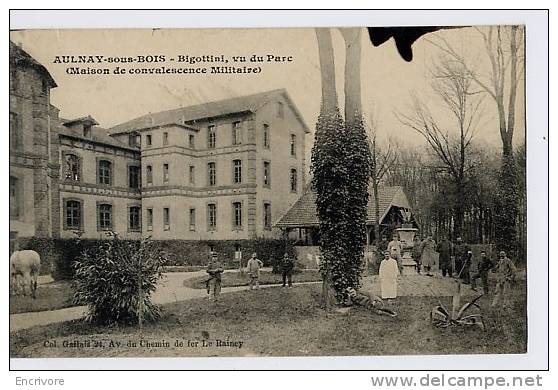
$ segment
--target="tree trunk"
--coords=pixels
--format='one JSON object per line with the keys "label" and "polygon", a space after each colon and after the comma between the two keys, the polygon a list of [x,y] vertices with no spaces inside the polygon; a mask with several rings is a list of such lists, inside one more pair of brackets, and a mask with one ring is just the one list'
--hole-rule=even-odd
{"label": "tree trunk", "polygon": [[361,38],[361,28],[339,28],[345,41],[346,54],[345,59],[345,78],[344,82],[345,100],[345,121],[349,126],[361,118],[362,111],[361,94]]}
{"label": "tree trunk", "polygon": [[[338,104],[336,86],[334,54],[332,42],[331,31],[329,28],[316,28],[315,30],[318,46],[321,78],[322,96],[322,105],[321,109],[326,113],[331,114],[337,110]],[[323,278],[322,289],[322,303],[325,309],[330,308],[333,304],[335,299],[333,289],[331,285],[331,277],[328,270]]]}
{"label": "tree trunk", "polygon": [[329,28],[316,28],[315,31],[317,39],[319,55],[321,77],[322,99],[322,108],[325,112],[330,113],[334,112],[337,108],[338,104],[335,77],[335,67],[333,47],[332,43],[331,32]]}
{"label": "tree trunk", "polygon": [[373,180],[373,187],[374,203],[375,221],[374,228],[375,240],[379,240],[380,230],[380,224],[379,207],[378,188],[378,184],[376,180]]}

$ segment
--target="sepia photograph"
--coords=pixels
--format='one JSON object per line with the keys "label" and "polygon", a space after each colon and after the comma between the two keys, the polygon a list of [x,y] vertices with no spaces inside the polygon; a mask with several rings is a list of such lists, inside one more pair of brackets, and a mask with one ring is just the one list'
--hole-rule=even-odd
{"label": "sepia photograph", "polygon": [[526,30],[523,24],[421,26],[418,18],[415,26],[283,28],[11,29],[9,40],[9,348],[10,358],[247,357],[487,355],[525,354],[528,350],[527,259]]}

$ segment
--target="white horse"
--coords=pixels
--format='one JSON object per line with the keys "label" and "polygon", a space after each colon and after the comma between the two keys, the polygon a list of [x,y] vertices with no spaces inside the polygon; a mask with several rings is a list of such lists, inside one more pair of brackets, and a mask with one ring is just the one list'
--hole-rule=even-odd
{"label": "white horse", "polygon": [[36,299],[37,281],[40,269],[40,257],[38,253],[32,250],[14,251],[10,258],[10,272],[12,288],[13,293],[16,294],[18,287],[18,278],[21,278],[23,283],[22,287],[23,295],[26,296],[26,287],[28,284],[33,299]]}

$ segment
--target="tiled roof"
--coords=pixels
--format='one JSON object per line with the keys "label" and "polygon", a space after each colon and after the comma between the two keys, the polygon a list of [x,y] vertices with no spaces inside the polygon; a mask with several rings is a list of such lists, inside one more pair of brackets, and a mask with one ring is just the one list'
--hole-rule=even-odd
{"label": "tiled roof", "polygon": [[241,112],[254,112],[265,104],[270,100],[280,95],[285,98],[299,119],[306,132],[310,132],[309,131],[302,117],[284,88],[260,93],[217,101],[149,114],[134,119],[112,127],[108,130],[112,134],[127,132],[144,128],[174,123],[182,123],[195,124],[195,121],[208,118],[213,118]]}
{"label": "tiled roof", "polygon": [[[77,131],[67,127],[63,125],[59,125],[59,135],[66,136],[79,139],[86,141],[91,141],[111,146],[122,148],[138,152],[141,150],[137,147],[133,147],[129,145],[118,140],[111,136],[107,130],[101,127],[97,126],[93,126],[91,130],[91,138],[85,137]],[[62,119],[60,120],[64,123],[73,122]]]}
{"label": "tiled roof", "polygon": [[49,83],[52,88],[57,87],[56,83],[44,65],[43,65],[33,58],[33,57],[20,47],[11,41],[10,42],[10,62],[13,62],[17,66],[27,66],[31,67],[35,69],[43,75]]}
{"label": "tiled roof", "polygon": [[[277,227],[305,227],[318,226],[319,222],[316,212],[316,193],[309,185],[307,189],[303,194],[286,213],[275,225]],[[402,187],[398,186],[389,187],[385,186],[379,186],[378,191],[380,220],[383,220],[389,210],[393,206],[410,208],[409,202],[404,193]],[[369,188],[369,198],[367,214],[367,224],[374,224],[376,219],[375,216],[375,204],[372,187],[371,185]]]}

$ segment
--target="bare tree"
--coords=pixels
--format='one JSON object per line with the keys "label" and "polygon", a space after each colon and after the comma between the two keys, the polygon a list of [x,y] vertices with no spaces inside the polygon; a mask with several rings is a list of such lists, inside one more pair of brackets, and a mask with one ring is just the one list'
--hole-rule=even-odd
{"label": "bare tree", "polygon": [[502,143],[502,158],[500,172],[498,179],[497,212],[495,217],[498,228],[495,233],[495,242],[499,248],[514,252],[517,248],[517,218],[519,211],[519,185],[517,176],[518,170],[515,162],[513,148],[513,138],[515,127],[515,114],[518,83],[523,79],[524,67],[522,52],[524,45],[524,29],[520,26],[494,26],[486,28],[475,28],[482,38],[490,65],[488,75],[482,75],[475,70],[472,64],[467,62],[464,56],[455,50],[447,40],[439,35],[429,41],[457,61],[465,68],[470,76],[495,102],[498,116],[499,130]]}
{"label": "bare tree", "polygon": [[436,46],[452,58],[460,63],[470,77],[490,96],[497,106],[500,136],[501,136],[504,157],[513,159],[513,146],[512,142],[515,128],[515,110],[518,84],[522,77],[524,70],[521,52],[523,45],[523,28],[519,26],[493,26],[485,28],[474,27],[483,39],[486,54],[490,62],[489,75],[483,75],[476,71],[473,65],[467,61],[463,55],[453,48],[451,44],[440,34],[435,34],[427,41]]}
{"label": "bare tree", "polygon": [[460,235],[463,223],[464,207],[464,197],[467,191],[467,174],[471,164],[468,154],[474,136],[481,117],[480,111],[483,100],[482,96],[475,92],[472,87],[473,80],[468,71],[459,63],[443,57],[432,69],[432,88],[436,95],[441,99],[453,118],[453,127],[454,131],[450,132],[447,124],[441,122],[434,117],[429,109],[417,95],[412,96],[413,115],[396,113],[397,117],[402,124],[416,131],[423,136],[440,163],[443,169],[451,179],[454,185],[454,199],[453,203],[454,215],[454,236]]}
{"label": "bare tree", "polygon": [[370,169],[374,200],[374,211],[375,215],[374,234],[375,239],[378,240],[380,233],[380,220],[379,209],[380,211],[378,189],[380,183],[386,174],[396,162],[398,157],[397,152],[395,148],[389,140],[387,144],[383,149],[378,143],[377,136],[377,132],[379,125],[379,115],[377,111],[373,109],[371,115],[369,116],[367,130],[369,143],[369,147],[371,155],[371,167]]}

